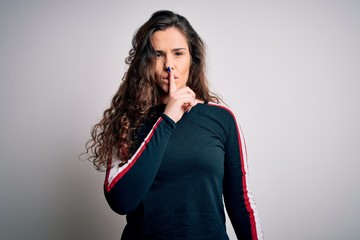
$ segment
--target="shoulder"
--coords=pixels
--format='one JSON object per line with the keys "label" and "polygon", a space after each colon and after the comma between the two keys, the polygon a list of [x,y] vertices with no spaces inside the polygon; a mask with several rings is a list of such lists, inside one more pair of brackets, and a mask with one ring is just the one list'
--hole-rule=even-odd
{"label": "shoulder", "polygon": [[213,113],[215,115],[225,119],[234,120],[236,119],[236,116],[233,110],[227,106],[223,104],[213,103],[214,102],[209,102],[206,104],[204,104],[205,108],[207,108],[209,112]]}
{"label": "shoulder", "polygon": [[236,115],[233,110],[228,107],[228,106],[211,102],[207,102],[209,103],[202,104],[198,104],[199,106],[194,109],[196,113],[197,118],[202,122],[206,124],[213,124],[218,125],[225,129],[233,129],[234,126],[238,125]]}

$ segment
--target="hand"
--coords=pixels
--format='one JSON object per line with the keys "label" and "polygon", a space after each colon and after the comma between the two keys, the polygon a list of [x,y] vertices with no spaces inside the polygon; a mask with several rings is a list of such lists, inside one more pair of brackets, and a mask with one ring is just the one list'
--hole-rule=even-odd
{"label": "hand", "polygon": [[172,119],[175,123],[179,121],[185,112],[187,112],[196,104],[195,101],[195,94],[189,87],[185,87],[178,89],[177,89],[174,76],[172,72],[170,70],[169,75],[169,94],[167,99],[167,103],[165,108],[164,113],[165,114]]}

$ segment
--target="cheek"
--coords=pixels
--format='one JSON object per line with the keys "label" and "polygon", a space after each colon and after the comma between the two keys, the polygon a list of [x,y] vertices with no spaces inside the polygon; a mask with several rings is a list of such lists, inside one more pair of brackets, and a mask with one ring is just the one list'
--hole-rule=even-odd
{"label": "cheek", "polygon": [[184,74],[186,74],[188,76],[190,72],[191,64],[191,60],[189,59],[185,65],[186,66],[184,70]]}
{"label": "cheek", "polygon": [[186,68],[183,70],[183,77],[187,80],[188,80],[190,73],[190,66]]}
{"label": "cheek", "polygon": [[155,70],[155,74],[156,78],[160,78],[160,76],[162,73],[162,66],[158,63],[156,63]]}

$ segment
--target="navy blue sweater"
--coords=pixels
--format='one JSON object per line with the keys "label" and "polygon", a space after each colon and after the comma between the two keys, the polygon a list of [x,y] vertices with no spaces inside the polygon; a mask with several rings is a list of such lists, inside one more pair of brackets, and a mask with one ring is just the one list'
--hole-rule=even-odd
{"label": "navy blue sweater", "polygon": [[212,103],[196,105],[176,123],[162,113],[164,106],[155,107],[155,117],[151,118],[139,129],[138,138],[141,144],[128,163],[121,167],[118,166],[119,161],[114,158],[112,163],[108,168],[104,188],[105,196],[111,208],[118,213],[127,215],[127,222],[121,238],[125,240],[134,239],[138,240],[145,239],[164,240],[175,239],[190,240],[229,239],[226,232],[224,204],[238,239],[263,239],[255,204],[247,187],[246,160],[246,150],[241,131],[232,112],[226,107]]}

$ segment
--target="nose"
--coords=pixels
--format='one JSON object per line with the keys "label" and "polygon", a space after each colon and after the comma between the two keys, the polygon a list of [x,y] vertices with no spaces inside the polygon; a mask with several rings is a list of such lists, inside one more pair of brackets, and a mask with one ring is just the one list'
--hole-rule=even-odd
{"label": "nose", "polygon": [[167,71],[168,71],[168,67],[169,68],[172,70],[174,70],[174,67],[171,65],[169,65],[165,64],[164,66],[164,70]]}
{"label": "nose", "polygon": [[169,67],[170,67],[172,71],[174,68],[173,62],[168,56],[164,62],[164,66],[163,67],[166,72],[168,68]]}
{"label": "nose", "polygon": [[168,71],[170,67],[171,71],[175,69],[174,68],[172,65],[165,64],[164,66],[164,70],[168,72]]}

